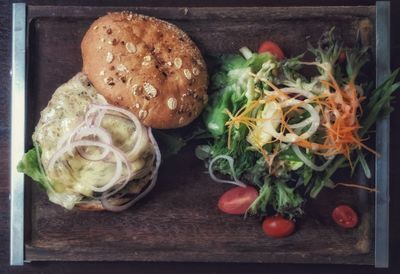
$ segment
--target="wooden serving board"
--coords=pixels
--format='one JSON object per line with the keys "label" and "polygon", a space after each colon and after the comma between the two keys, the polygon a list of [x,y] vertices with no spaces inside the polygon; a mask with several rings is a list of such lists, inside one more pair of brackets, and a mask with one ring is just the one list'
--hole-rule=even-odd
{"label": "wooden serving board", "polygon": [[[287,238],[276,240],[266,237],[262,232],[260,220],[254,217],[244,221],[241,217],[225,215],[219,212],[216,207],[219,196],[230,187],[212,182],[206,173],[203,163],[195,158],[193,143],[175,156],[163,162],[156,188],[148,197],[136,206],[122,213],[69,211],[48,202],[46,195],[31,181],[27,180],[26,209],[26,260],[31,261],[158,261],[245,262],[320,263],[373,264],[373,196],[367,193],[349,189],[324,190],[317,200],[309,201],[304,218],[299,221],[297,233]],[[159,8],[133,7],[124,9],[168,20],[186,31],[200,47],[211,69],[214,55],[222,53],[235,53],[243,45],[255,50],[262,40],[269,39],[278,42],[286,53],[293,56],[304,52],[308,40],[314,44],[322,32],[335,26],[348,45],[353,44],[361,21],[370,20],[373,26],[375,7],[303,7],[281,8],[277,7],[215,8]],[[99,7],[56,7],[28,6],[29,24],[27,148],[32,145],[30,137],[39,118],[40,110],[44,108],[56,88],[81,70],[80,42],[85,32],[93,20],[109,11],[122,9]],[[359,212],[361,224],[355,230],[343,230],[333,224],[329,214],[338,203],[349,203]],[[354,180],[363,181],[363,177],[359,176]]]}

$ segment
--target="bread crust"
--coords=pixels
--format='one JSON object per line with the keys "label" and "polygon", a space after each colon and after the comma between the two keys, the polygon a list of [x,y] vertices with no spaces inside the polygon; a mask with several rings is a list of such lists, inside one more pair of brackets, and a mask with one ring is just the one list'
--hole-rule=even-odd
{"label": "bread crust", "polygon": [[181,127],[187,125],[199,115],[208,99],[207,93],[208,77],[206,65],[200,51],[186,33],[170,23],[152,17],[126,12],[110,13],[98,19],[92,24],[82,40],[81,46],[83,62],[83,71],[96,88],[110,103],[127,109],[140,118],[143,124],[150,127],[163,129]]}
{"label": "bread crust", "polygon": [[75,205],[75,208],[80,210],[87,211],[106,211],[99,200],[91,200],[93,201],[84,202],[80,202]]}
{"label": "bread crust", "polygon": [[[106,211],[107,209],[103,207],[103,206],[100,200],[89,200],[87,201],[82,201],[76,204],[75,207],[77,209],[84,211]],[[111,202],[117,205],[119,204],[123,204],[130,201],[130,199],[126,198],[114,198]]]}

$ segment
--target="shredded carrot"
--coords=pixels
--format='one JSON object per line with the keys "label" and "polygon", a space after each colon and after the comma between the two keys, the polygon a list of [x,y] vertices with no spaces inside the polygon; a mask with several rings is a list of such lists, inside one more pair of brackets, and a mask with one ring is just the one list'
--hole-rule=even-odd
{"label": "shredded carrot", "polygon": [[[362,111],[360,103],[364,98],[359,95],[353,78],[343,87],[340,86],[327,67],[315,62],[302,62],[302,64],[311,65],[315,65],[325,70],[328,80],[320,80],[321,84],[327,87],[328,91],[320,95],[307,99],[292,105],[283,111],[280,116],[280,125],[277,130],[277,133],[282,136],[288,133],[296,134],[289,126],[290,113],[297,111],[305,104],[315,104],[319,106],[321,115],[321,130],[325,129],[325,136],[322,137],[322,143],[318,143],[311,140],[299,139],[294,142],[299,146],[311,150],[316,154],[327,157],[338,155],[343,155],[349,162],[350,166],[354,166],[351,160],[351,154],[353,150],[363,148],[377,155],[377,152],[365,145],[359,136],[358,131],[361,127],[358,120],[358,117]],[[268,85],[276,94],[271,94],[260,91],[260,98],[245,105],[234,114],[225,109],[229,117],[229,121],[225,124],[228,126],[228,148],[231,148],[231,140],[232,128],[240,126],[241,124],[246,126],[250,133],[257,127],[257,123],[267,121],[268,119],[256,117],[252,117],[252,112],[258,108],[264,106],[268,102],[276,101],[278,103],[291,98],[296,99],[302,95],[291,96],[285,93],[269,80],[251,73],[250,74],[256,81],[260,81]],[[254,146],[267,160],[268,152],[263,149],[262,144],[258,144],[256,140]],[[283,141],[274,139],[270,142]]]}
{"label": "shredded carrot", "polygon": [[326,86],[326,87],[335,89],[335,86],[328,81],[324,80],[320,80],[321,83]]}
{"label": "shredded carrot", "polygon": [[345,90],[338,88],[331,94],[327,101],[331,110],[335,117],[334,121],[327,128],[327,134],[328,138],[326,139],[325,144],[333,144],[338,154],[343,154],[348,159],[351,165],[350,153],[353,149],[363,147],[374,153],[377,153],[366,146],[359,137],[357,133],[360,128],[357,115],[360,110],[360,101],[354,84],[350,83]]}

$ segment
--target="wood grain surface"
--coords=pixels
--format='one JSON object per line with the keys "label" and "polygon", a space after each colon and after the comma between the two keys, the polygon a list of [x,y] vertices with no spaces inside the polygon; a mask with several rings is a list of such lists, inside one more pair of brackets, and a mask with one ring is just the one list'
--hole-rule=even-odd
{"label": "wood grain surface", "polygon": [[[52,255],[60,255],[68,260],[68,256],[77,260],[86,260],[87,250],[92,247],[91,241],[101,238],[103,244],[95,246],[92,254],[101,254],[106,261],[113,250],[124,249],[129,253],[136,249],[127,243],[125,239],[133,240],[142,255],[136,260],[148,260],[154,255],[148,245],[153,243],[164,247],[162,256],[181,256],[180,252],[188,253],[185,247],[187,243],[199,245],[201,256],[209,256],[209,261],[218,261],[219,251],[225,252],[227,248],[238,253],[249,252],[246,248],[226,238],[216,242],[213,233],[220,233],[221,227],[232,235],[238,230],[247,231],[253,241],[258,241],[261,237],[257,220],[234,221],[229,217],[218,214],[214,205],[205,208],[204,204],[211,204],[226,187],[214,185],[204,179],[205,185],[200,184],[196,177],[191,183],[185,179],[192,174],[190,169],[181,173],[181,178],[170,175],[170,170],[187,159],[181,158],[170,162],[161,169],[164,175],[155,192],[136,208],[115,218],[108,218],[109,213],[101,213],[105,216],[93,215],[84,215],[80,212],[71,212],[66,214],[60,209],[49,204],[41,194],[35,196],[33,203],[47,209],[34,217],[40,233],[31,238],[32,249],[28,249],[27,254],[37,248],[30,254],[40,259]],[[8,268],[8,193],[9,121],[9,65],[0,66],[2,80],[1,84],[0,101],[2,106],[0,110],[0,150],[3,154],[0,158],[0,200],[3,205],[0,209],[0,246],[0,273],[25,273],[29,271],[36,273],[108,273],[108,269],[117,270],[121,273],[161,273],[174,273],[178,272],[191,273],[217,273],[221,272],[240,273],[248,272],[265,273],[266,269],[275,272],[290,273],[294,271],[310,273],[319,273],[323,271],[329,273],[345,272],[360,273],[376,273],[372,267],[338,266],[317,266],[240,264],[233,265],[210,263],[206,264],[192,263],[188,264],[166,263],[69,263],[33,263],[22,268]],[[318,245],[308,242],[313,237],[306,233],[317,228],[325,229],[331,227],[326,212],[310,209],[309,214],[314,215],[299,225],[304,234],[297,234],[295,241],[304,243],[299,253],[290,254],[295,262],[304,262],[302,252],[315,252],[309,262],[321,263],[317,256],[330,257],[328,243],[336,247],[350,246],[351,248],[340,250],[344,264],[354,260],[364,263],[369,261],[368,253],[364,260],[360,260],[360,248],[365,251],[357,239],[350,233],[344,236],[338,229],[329,230],[330,238],[324,240]],[[52,67],[46,68],[49,74],[55,81],[40,79],[31,84],[35,87],[46,87],[40,94],[49,94],[57,86],[70,77],[80,66],[78,59],[69,60],[65,54],[57,54],[57,60],[68,65],[64,68]],[[2,18],[10,17],[10,9],[4,8],[1,17],[5,23],[0,25],[2,47],[0,49],[2,56],[10,56],[8,22]],[[70,248],[49,247],[44,240],[57,238],[61,230],[65,230],[66,225],[70,228],[70,233],[64,241]],[[397,258],[399,237],[395,230],[399,228],[399,215],[392,214],[392,258]],[[273,260],[279,261],[282,251],[292,247],[292,241],[283,241],[273,252],[267,249],[267,256],[275,256]],[[53,40],[59,51],[73,52],[79,58],[74,47]],[[172,206],[180,206],[181,210],[165,211],[165,205],[157,201],[160,195]],[[103,225],[112,232],[117,228],[119,233],[100,233],[94,223]],[[178,192],[189,193],[195,190],[200,194],[195,197],[182,198]],[[49,16],[39,23],[45,22],[47,28],[58,28],[52,25],[54,19]],[[44,57],[37,62],[42,64],[40,68],[45,70],[46,62],[54,62],[49,58]],[[48,98],[32,96],[39,101],[37,108],[41,108]],[[329,203],[333,200],[331,193],[325,192],[322,199]],[[90,21],[89,19],[80,20],[74,19],[82,27]],[[214,192],[206,196],[203,188],[214,188]],[[149,220],[153,225],[145,227],[139,220]],[[149,237],[148,230],[153,232],[151,239],[132,238],[139,236]],[[83,32],[77,28],[77,34],[71,36],[73,40],[78,38]],[[392,193],[399,193],[399,187],[392,183]],[[217,258],[208,254],[213,252],[207,242],[216,250]],[[283,47],[288,51],[300,46],[289,45]],[[396,260],[392,260],[392,271],[399,264]],[[391,133],[394,138],[400,136],[397,129]],[[177,231],[177,220],[185,220]],[[144,214],[149,210],[154,213],[153,218]],[[199,254],[191,254],[193,260],[198,261]],[[400,173],[394,168],[392,172],[392,178]],[[184,230],[187,236],[182,239],[178,236]],[[191,154],[190,148],[186,148],[185,158]],[[399,202],[394,200],[394,208],[399,210]],[[82,239],[89,230],[91,236],[87,239]],[[393,150],[398,149],[398,144],[393,141]],[[189,216],[185,215],[188,210],[196,213]],[[136,230],[126,229],[133,225],[137,225]],[[171,239],[165,244],[165,233]],[[242,241],[248,240],[242,235],[237,238]],[[156,215],[154,209],[164,208]],[[210,229],[214,223],[219,229]],[[60,20],[67,25],[69,19]],[[178,187],[175,194],[171,186]],[[266,247],[261,243],[257,243],[257,247]],[[43,34],[42,39],[52,39]],[[190,163],[199,167],[191,158]],[[397,155],[393,155],[395,166]],[[76,222],[71,222],[69,218],[75,218]],[[115,240],[119,240],[119,244],[112,244]],[[38,245],[43,245],[43,249],[37,249]],[[199,235],[198,239],[189,235]],[[36,113],[37,109],[32,109],[32,113]],[[320,220],[314,223],[308,220]],[[202,228],[207,227],[206,234]],[[396,110],[395,117],[400,115]],[[231,38],[237,38],[230,33]],[[107,220],[102,222],[97,219]],[[39,47],[35,50],[43,50]],[[172,250],[178,253],[168,252]],[[38,119],[33,116],[32,120]]]}

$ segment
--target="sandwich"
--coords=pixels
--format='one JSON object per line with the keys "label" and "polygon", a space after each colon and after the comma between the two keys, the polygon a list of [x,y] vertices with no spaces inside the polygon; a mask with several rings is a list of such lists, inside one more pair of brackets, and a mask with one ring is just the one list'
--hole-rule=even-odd
{"label": "sandwich", "polygon": [[139,199],[152,189],[155,183],[160,162],[160,154],[150,129],[141,124],[137,118],[130,112],[107,103],[104,97],[95,90],[84,74],[79,73],[70,80],[58,88],[54,93],[46,108],[42,110],[40,119],[36,127],[32,137],[34,148],[27,152],[18,166],[19,170],[27,174],[40,184],[46,191],[51,202],[58,204],[67,209],[77,208],[92,210],[100,210],[105,209],[113,211],[123,210]]}
{"label": "sandwich", "polygon": [[206,66],[200,51],[193,42],[182,30],[167,22],[154,18],[127,12],[108,13],[94,22],[86,33],[81,44],[83,69],[71,79],[56,89],[46,108],[42,110],[40,118],[32,137],[34,147],[25,154],[17,169],[29,176],[45,190],[50,201],[67,209],[122,211],[130,207],[150,192],[156,182],[162,155],[152,133],[152,128],[163,129],[178,128],[189,124],[199,115],[208,99],[207,94],[208,79]]}

